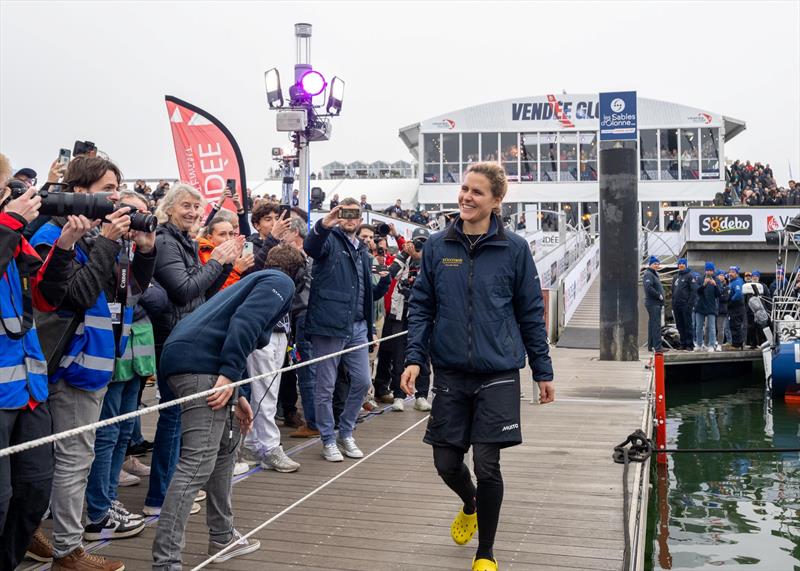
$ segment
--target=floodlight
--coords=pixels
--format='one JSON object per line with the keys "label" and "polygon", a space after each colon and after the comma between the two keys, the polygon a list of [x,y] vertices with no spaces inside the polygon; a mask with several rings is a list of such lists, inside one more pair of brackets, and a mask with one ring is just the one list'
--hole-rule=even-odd
{"label": "floodlight", "polygon": [[265,81],[268,103],[270,108],[279,108],[284,105],[284,101],[281,88],[279,72],[276,67],[265,72]]}
{"label": "floodlight", "polygon": [[344,86],[344,81],[335,76],[331,82],[330,93],[326,108],[328,114],[335,115],[339,115],[342,107]]}
{"label": "floodlight", "polygon": [[314,70],[310,70],[305,73],[302,76],[299,83],[301,88],[304,93],[312,97],[318,95],[324,91],[327,85],[327,84],[322,74]]}

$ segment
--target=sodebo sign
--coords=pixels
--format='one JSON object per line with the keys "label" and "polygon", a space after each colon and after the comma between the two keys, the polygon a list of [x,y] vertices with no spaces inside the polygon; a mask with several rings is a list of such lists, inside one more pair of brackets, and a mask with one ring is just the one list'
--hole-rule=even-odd
{"label": "sodebo sign", "polygon": [[687,210],[686,219],[687,240],[702,242],[765,242],[764,234],[782,228],[789,220],[800,212],[797,207],[749,207],[747,208],[691,208]]}

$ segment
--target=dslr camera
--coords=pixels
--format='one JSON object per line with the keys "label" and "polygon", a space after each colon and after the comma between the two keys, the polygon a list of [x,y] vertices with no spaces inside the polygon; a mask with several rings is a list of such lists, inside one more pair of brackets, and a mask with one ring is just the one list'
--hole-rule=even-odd
{"label": "dslr camera", "polygon": [[[122,203],[116,205],[108,199],[108,193],[100,193],[90,194],[67,192],[54,192],[48,188],[62,185],[51,185],[41,190],[37,194],[43,199],[38,215],[61,217],[69,215],[82,215],[91,220],[104,219],[114,211],[125,208],[131,220],[131,229],[150,233],[155,231],[158,222],[154,215],[140,212],[133,206]],[[1,206],[23,195],[29,189],[22,181],[12,180],[7,184],[11,190],[10,196]]]}

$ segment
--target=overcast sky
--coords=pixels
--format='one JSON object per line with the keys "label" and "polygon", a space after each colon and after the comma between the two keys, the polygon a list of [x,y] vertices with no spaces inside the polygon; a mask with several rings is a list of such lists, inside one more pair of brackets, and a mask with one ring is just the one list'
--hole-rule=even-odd
{"label": "overcast sky", "polygon": [[61,147],[72,147],[75,138],[92,140],[121,166],[125,177],[177,177],[177,168],[163,95],[171,94],[210,111],[232,131],[244,154],[248,179],[261,178],[270,166],[269,149],[289,144],[285,135],[275,132],[275,115],[266,109],[263,71],[278,66],[285,81],[295,64],[294,22],[313,23],[311,63],[328,77],[338,75],[346,80],[343,113],[334,121],[333,140],[312,145],[312,169],[332,160],[407,160],[411,157],[397,135],[399,128],[439,114],[485,102],[557,92],[584,93],[631,89],[643,96],[698,107],[746,121],[748,129],[726,145],[726,157],[770,162],[781,185],[789,179],[789,160],[794,178],[800,177],[800,2],[563,2],[263,2],[4,2],[0,3],[0,150],[11,158],[14,167],[31,166],[43,176]]}

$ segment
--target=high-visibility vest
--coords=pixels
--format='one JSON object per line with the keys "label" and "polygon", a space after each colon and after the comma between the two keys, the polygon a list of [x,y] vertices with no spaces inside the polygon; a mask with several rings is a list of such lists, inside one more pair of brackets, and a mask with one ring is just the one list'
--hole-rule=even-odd
{"label": "high-visibility vest", "polygon": [[[106,386],[111,380],[117,355],[123,355],[127,346],[133,317],[133,307],[125,307],[122,316],[122,330],[119,344],[115,346],[114,334],[111,315],[105,293],[101,291],[94,305],[85,311],[82,322],[78,326],[59,363],[58,368],[49,381],[54,383],[63,380],[73,387],[88,391],[98,390]],[[61,228],[51,222],[41,227],[30,241],[33,246],[45,243],[52,246],[61,234]],[[75,249],[77,262],[84,265],[88,262],[88,255],[76,244]]]}
{"label": "high-visibility vest", "polygon": [[129,339],[123,355],[116,360],[113,381],[129,381],[136,375],[147,377],[156,374],[155,347],[153,329],[150,319],[146,316],[132,324]]}
{"label": "high-visibility vest", "polygon": [[3,325],[0,329],[0,409],[18,409],[23,407],[32,399],[42,403],[48,398],[47,377],[47,364],[36,333],[35,324],[19,339],[14,339],[8,336],[6,332],[21,333],[23,325],[22,314],[23,301],[22,288],[16,262],[12,258],[7,267],[6,272],[0,279],[0,317]]}

